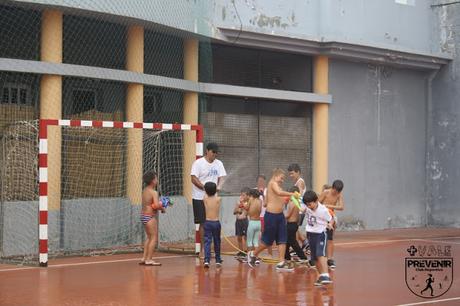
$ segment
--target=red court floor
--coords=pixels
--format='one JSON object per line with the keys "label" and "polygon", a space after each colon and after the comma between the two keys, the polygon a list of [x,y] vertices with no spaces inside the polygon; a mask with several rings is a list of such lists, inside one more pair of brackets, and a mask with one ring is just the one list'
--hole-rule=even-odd
{"label": "red court floor", "polygon": [[[223,267],[218,269],[213,265],[206,271],[195,256],[156,254],[163,265],[159,267],[138,266],[139,254],[78,258],[68,258],[51,261],[48,268],[22,267],[0,264],[0,305],[152,305],[338,305],[342,306],[375,305],[460,305],[460,229],[428,229],[369,231],[336,234],[336,254],[337,268],[331,274],[334,284],[317,288],[313,284],[317,276],[316,270],[302,267],[290,273],[275,272],[274,265],[262,264],[254,270],[230,257],[225,255]],[[453,282],[448,292],[438,298],[428,299],[415,296],[407,287],[405,281],[405,257],[409,257],[407,249],[411,246],[450,246],[454,261]]]}

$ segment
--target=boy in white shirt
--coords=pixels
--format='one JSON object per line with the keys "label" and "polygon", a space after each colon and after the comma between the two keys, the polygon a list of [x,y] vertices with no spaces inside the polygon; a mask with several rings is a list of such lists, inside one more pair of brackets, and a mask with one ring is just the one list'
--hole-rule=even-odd
{"label": "boy in white shirt", "polygon": [[306,210],[306,230],[311,252],[311,259],[316,262],[317,269],[319,273],[319,277],[314,284],[317,286],[332,283],[332,281],[329,276],[328,271],[326,252],[327,240],[326,229],[331,229],[333,225],[334,221],[327,208],[318,201],[318,197],[315,192],[310,190],[311,191],[306,191],[303,197],[303,201],[307,207]]}

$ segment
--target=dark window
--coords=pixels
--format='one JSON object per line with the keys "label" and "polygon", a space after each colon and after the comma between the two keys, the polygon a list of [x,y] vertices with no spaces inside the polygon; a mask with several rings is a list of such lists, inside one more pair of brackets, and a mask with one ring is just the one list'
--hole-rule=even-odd
{"label": "dark window", "polygon": [[162,122],[163,108],[162,104],[163,102],[163,94],[160,92],[149,90],[144,94],[144,122]]}
{"label": "dark window", "polygon": [[18,88],[12,88],[10,89],[11,95],[11,101],[10,99],[11,104],[17,104],[18,102]]}
{"label": "dark window", "polygon": [[73,101],[72,113],[75,114],[81,113],[95,108],[96,106],[96,92],[92,90],[87,90],[75,89],[72,93],[72,103]]}
{"label": "dark window", "polygon": [[30,86],[18,83],[8,83],[4,85],[1,91],[0,102],[3,104],[30,105],[33,105],[31,97]]}
{"label": "dark window", "polygon": [[27,104],[27,90],[23,88],[21,88],[20,91],[19,98],[20,104],[24,105]]}
{"label": "dark window", "polygon": [[2,99],[2,103],[5,104],[9,103],[9,88],[3,88]]}

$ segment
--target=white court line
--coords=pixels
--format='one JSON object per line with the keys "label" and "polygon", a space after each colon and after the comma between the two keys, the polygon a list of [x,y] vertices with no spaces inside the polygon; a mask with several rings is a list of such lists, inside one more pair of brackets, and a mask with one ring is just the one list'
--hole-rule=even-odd
{"label": "white court line", "polygon": [[460,242],[443,241],[439,240],[422,239],[418,239],[418,241],[431,242],[435,243],[448,244],[455,244],[453,245],[457,244],[460,245]]}
{"label": "white court line", "polygon": [[413,241],[416,239],[401,239],[397,240],[385,240],[367,241],[352,242],[336,243],[333,245],[337,246],[351,245],[370,244],[380,244],[391,243],[404,242]]}
{"label": "white court line", "polygon": [[16,271],[14,272],[24,270],[39,269],[39,267],[21,267],[19,268],[4,269],[0,270],[0,272],[1,272]]}
{"label": "white court line", "polygon": [[336,246],[350,245],[369,244],[378,244],[393,243],[402,242],[417,241],[432,242],[445,243],[460,244],[456,242],[440,241],[434,240],[437,239],[460,239],[460,237],[456,236],[454,237],[435,237],[427,239],[419,238],[395,239],[397,240],[384,240],[364,241],[351,242],[337,243],[333,244]]}
{"label": "white court line", "polygon": [[[141,260],[138,258],[133,258],[129,259],[122,259],[116,260],[100,261],[88,262],[76,263],[62,264],[48,265],[48,267],[43,269],[59,268],[62,267],[78,266],[85,265],[101,264],[112,263],[122,262],[137,261]],[[0,270],[0,272],[18,271],[23,270],[38,269],[42,269],[44,268],[36,267],[22,267],[20,268],[16,268],[6,269]],[[192,257],[196,257],[196,255],[173,255],[171,256],[166,256],[154,257],[154,259],[162,259],[175,258]]]}
{"label": "white court line", "polygon": [[394,306],[410,306],[419,305],[428,304],[439,303],[451,301],[458,300],[460,300],[460,297],[457,297],[453,298],[438,300],[432,300],[420,302],[411,303],[407,304],[400,304]]}

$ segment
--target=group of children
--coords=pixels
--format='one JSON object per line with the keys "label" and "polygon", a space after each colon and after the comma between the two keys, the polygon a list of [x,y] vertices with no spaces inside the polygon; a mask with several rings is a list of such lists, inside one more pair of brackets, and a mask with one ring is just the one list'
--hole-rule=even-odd
{"label": "group of children", "polygon": [[[236,217],[235,226],[235,233],[237,237],[239,250],[236,257],[241,261],[246,261],[252,268],[260,263],[259,254],[264,250],[270,248],[275,241],[278,246],[279,263],[275,266],[278,271],[294,271],[294,266],[291,256],[290,247],[300,262],[316,267],[320,274],[315,284],[320,285],[331,283],[327,268],[335,269],[335,263],[333,259],[333,233],[336,227],[335,210],[342,210],[344,206],[342,193],[343,187],[343,182],[339,180],[334,181],[332,186],[324,186],[323,190],[319,197],[314,191],[306,191],[305,181],[300,176],[300,168],[297,164],[293,164],[288,167],[289,176],[296,184],[288,191],[283,191],[282,186],[286,176],[284,170],[278,168],[274,170],[266,189],[263,183],[264,177],[259,175],[257,188],[250,189],[246,187],[242,189],[239,200],[236,204],[233,212]],[[221,201],[214,194],[209,192],[205,186],[206,195],[204,200],[207,214],[214,204]],[[205,257],[204,266],[209,267],[211,240],[205,238]],[[306,216],[306,237],[298,229]],[[306,245],[310,246],[311,260],[307,260],[305,249]],[[220,253],[216,252],[216,263],[220,262]],[[205,222],[205,237],[210,237]],[[215,245],[220,243],[220,238],[213,241]],[[298,240],[302,242],[303,248],[299,245]]]}
{"label": "group of children", "polygon": [[[235,232],[238,239],[239,252],[237,255],[241,261],[247,260],[248,265],[253,268],[260,263],[259,254],[266,248],[271,256],[271,247],[275,241],[278,247],[279,262],[275,268],[280,271],[293,271],[294,267],[291,255],[296,254],[300,262],[306,263],[317,268],[319,275],[315,285],[327,284],[332,282],[328,273],[328,268],[335,268],[335,263],[333,259],[333,235],[336,225],[335,210],[343,210],[344,206],[342,193],[343,187],[343,182],[339,180],[334,181],[332,186],[325,185],[322,192],[319,196],[312,190],[307,191],[304,180],[300,176],[300,168],[297,164],[293,164],[288,167],[289,175],[294,182],[294,186],[288,191],[283,191],[282,186],[286,177],[285,171],[279,168],[275,169],[266,187],[264,176],[258,176],[257,188],[243,188],[239,200],[234,209],[234,213],[236,217]],[[219,218],[221,199],[217,194],[217,185],[213,182],[206,182],[203,187],[205,194],[203,201],[205,210],[204,235],[204,267],[209,268],[211,256],[211,244],[214,243],[216,265],[220,266],[222,262],[220,250],[221,238],[221,226]],[[150,221],[155,219],[156,210],[152,209],[152,203],[158,203],[158,194],[155,190],[157,179],[156,175],[150,173],[144,176],[144,183],[148,186],[144,189],[141,218],[147,234],[147,239],[144,245],[144,257],[140,264],[151,265],[160,265],[152,259],[153,248],[155,243],[154,228],[156,224]],[[308,263],[304,249],[307,245],[310,247],[311,259]],[[306,218],[306,238],[299,228]],[[294,249],[293,254],[289,253],[290,248]]]}

